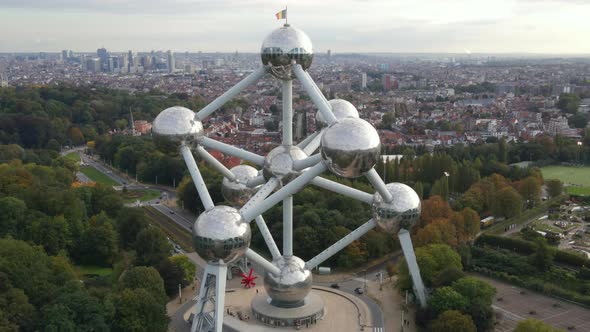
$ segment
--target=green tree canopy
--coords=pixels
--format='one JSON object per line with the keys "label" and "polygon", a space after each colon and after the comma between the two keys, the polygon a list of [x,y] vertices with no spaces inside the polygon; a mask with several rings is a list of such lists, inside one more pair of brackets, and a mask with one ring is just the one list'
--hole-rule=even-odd
{"label": "green tree canopy", "polygon": [[442,313],[438,318],[433,321],[430,325],[429,331],[434,332],[476,332],[476,328],[471,318],[471,317],[456,310],[450,310]]}
{"label": "green tree canopy", "polygon": [[565,332],[562,330],[554,328],[550,325],[547,324],[542,321],[535,319],[530,318],[525,320],[520,321],[514,331],[515,332]]}

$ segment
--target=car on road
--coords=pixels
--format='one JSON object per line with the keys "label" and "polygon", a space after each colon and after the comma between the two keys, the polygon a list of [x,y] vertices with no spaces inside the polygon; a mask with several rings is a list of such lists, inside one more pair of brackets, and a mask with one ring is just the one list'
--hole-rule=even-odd
{"label": "car on road", "polygon": [[176,213],[172,210],[170,210],[169,212],[170,214],[174,214]]}
{"label": "car on road", "polygon": [[354,291],[358,294],[359,294],[359,295],[364,293],[364,289],[360,287],[356,287]]}
{"label": "car on road", "polygon": [[330,285],[330,287],[335,289],[339,289],[340,287],[338,283],[334,283]]}

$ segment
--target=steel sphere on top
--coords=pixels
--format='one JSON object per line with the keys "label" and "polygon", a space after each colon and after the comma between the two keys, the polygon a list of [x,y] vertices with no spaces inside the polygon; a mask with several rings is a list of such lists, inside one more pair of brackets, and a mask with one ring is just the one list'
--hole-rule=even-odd
{"label": "steel sphere on top", "polygon": [[179,106],[175,106],[166,109],[159,113],[153,122],[152,131],[155,135],[164,136],[168,137],[173,140],[178,142],[183,141],[192,141],[204,135],[204,130],[201,122],[195,119],[195,113],[191,110],[187,108]]}
{"label": "steel sphere on top", "polygon": [[[359,114],[358,111],[353,104],[343,99],[333,99],[329,100],[329,104],[335,117],[339,120],[343,119],[347,117],[359,118]],[[319,110],[316,114],[316,125],[317,131],[327,126],[328,124],[325,120],[323,115]]]}
{"label": "steel sphere on top", "polygon": [[206,211],[199,216],[195,222],[193,228],[193,242],[195,250],[199,256],[211,264],[219,264],[223,263],[228,264],[241,257],[249,247],[251,239],[251,231],[249,223],[245,222],[237,209],[231,207],[220,205]]}
{"label": "steel sphere on top", "polygon": [[373,126],[363,119],[348,117],[332,124],[326,129],[321,139],[321,154],[329,169],[336,174],[348,178],[355,178],[372,169],[379,159],[381,147],[379,135]]}
{"label": "steel sphere on top", "polygon": [[280,275],[275,275],[267,271],[264,280],[264,284],[266,292],[272,300],[272,304],[281,307],[296,307],[302,305],[306,296],[309,294],[312,286],[312,274],[310,270],[305,267],[305,262],[301,259],[295,256],[283,256],[273,260],[273,264],[280,269]]}
{"label": "steel sphere on top", "polygon": [[402,183],[390,183],[386,185],[387,190],[392,194],[393,198],[392,202],[385,202],[381,195],[377,191],[374,195],[372,207],[372,214],[379,227],[385,231],[394,234],[398,232],[401,228],[409,230],[416,224],[420,217],[421,209],[421,200],[415,191],[410,187]]}
{"label": "steel sphere on top", "polygon": [[223,177],[221,189],[223,197],[234,206],[239,207],[243,206],[257,191],[258,187],[249,188],[247,185],[248,180],[252,179],[258,176],[258,171],[253,167],[246,165],[239,165],[229,169],[236,177],[236,181],[230,181],[227,177]]}
{"label": "steel sphere on top", "polygon": [[301,30],[286,24],[275,30],[268,35],[263,42],[261,49],[261,58],[264,65],[269,67],[272,74],[279,79],[288,80],[295,78],[291,68],[293,62],[302,66],[304,70],[309,68],[313,59],[313,50],[311,41],[307,35]]}

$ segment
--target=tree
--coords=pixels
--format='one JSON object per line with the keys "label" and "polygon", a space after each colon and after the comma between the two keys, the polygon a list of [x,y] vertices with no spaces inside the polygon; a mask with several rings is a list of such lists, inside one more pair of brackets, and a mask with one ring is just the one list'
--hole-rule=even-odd
{"label": "tree", "polygon": [[[454,267],[462,271],[461,257],[447,245],[441,244],[431,244],[416,249],[416,257],[422,278],[427,287],[431,286],[434,278],[447,268]],[[401,289],[408,290],[412,288],[412,284],[407,265],[403,257],[398,264],[398,284]]]}
{"label": "tree", "polygon": [[153,332],[164,331],[167,329],[168,319],[166,315],[165,306],[159,301],[149,292],[141,287],[137,289],[124,289],[115,300],[115,315],[112,324],[113,331],[128,332],[141,332],[146,331]]}
{"label": "tree", "polygon": [[6,235],[10,235],[15,237],[18,225],[23,221],[27,207],[25,203],[21,200],[13,197],[8,196],[0,198],[0,238]]}
{"label": "tree", "polygon": [[184,277],[182,269],[179,265],[174,264],[170,259],[166,259],[162,261],[158,267],[158,271],[164,283],[164,287],[165,291],[168,296],[172,296],[178,293],[178,289],[179,285],[183,285],[184,281]]}
{"label": "tree", "polygon": [[137,236],[134,247],[136,252],[136,260],[138,265],[153,266],[157,266],[163,260],[167,258],[172,250],[172,246],[168,241],[162,231],[155,227],[149,227],[142,230]]}
{"label": "tree", "polygon": [[588,122],[588,117],[586,114],[578,112],[568,118],[568,124],[573,127],[576,128],[584,128],[587,126]]}
{"label": "tree", "polygon": [[550,179],[545,181],[545,184],[547,188],[548,194],[552,197],[556,197],[560,195],[563,191],[563,184],[560,180],[556,179]]}
{"label": "tree", "polygon": [[541,188],[541,184],[534,176],[530,176],[516,183],[517,188],[519,192],[527,204],[529,208],[536,205],[540,200]]}
{"label": "tree", "polygon": [[493,205],[493,209],[494,215],[499,216],[503,216],[509,218],[518,215],[522,210],[522,197],[514,188],[510,187],[505,187],[501,189],[494,195],[495,199]]}
{"label": "tree", "polygon": [[465,277],[456,281],[452,284],[452,288],[460,294],[464,296],[468,301],[469,305],[476,303],[481,303],[487,306],[492,306],[493,298],[496,292],[496,289],[488,283],[474,277]]}
{"label": "tree", "polygon": [[447,201],[443,200],[443,198],[439,196],[431,196],[430,198],[422,202],[421,217],[421,224],[426,225],[432,221],[437,218],[449,218],[453,212],[450,206]]}
{"label": "tree", "polygon": [[572,114],[576,113],[579,107],[580,103],[580,98],[575,94],[566,93],[562,93],[559,97],[559,99],[556,105],[557,107],[558,108],[564,112]]}
{"label": "tree", "polygon": [[540,320],[529,318],[530,319],[523,320],[519,322],[514,332],[562,332],[563,330],[556,329]]}
{"label": "tree", "polygon": [[444,269],[433,278],[433,286],[436,288],[446,286],[450,286],[456,281],[464,277],[465,277],[465,273],[456,267],[452,266],[453,267],[448,267]]}
{"label": "tree", "polygon": [[553,250],[548,246],[547,241],[543,238],[537,238],[535,241],[535,253],[531,257],[532,264],[540,271],[544,272],[549,270],[553,264],[553,259],[555,254]]}
{"label": "tree", "polygon": [[429,331],[434,332],[447,332],[451,331],[456,332],[475,332],[476,328],[471,318],[467,315],[463,314],[456,310],[449,310],[441,314],[437,319],[433,321],[430,325]]}
{"label": "tree", "polygon": [[457,310],[461,311],[468,307],[468,300],[462,295],[449,286],[445,286],[435,289],[431,296],[429,300],[429,306],[433,309],[439,314],[448,310]]}
{"label": "tree", "polygon": [[138,235],[141,231],[149,226],[144,211],[140,209],[136,208],[123,208],[117,217],[117,227],[119,235],[120,243],[123,248],[128,248],[132,247],[136,240]]}
{"label": "tree", "polygon": [[117,234],[112,224],[112,220],[107,216],[104,211],[89,220],[89,225],[82,235],[80,254],[78,255],[80,260],[90,264],[95,264],[103,266],[107,266],[112,265],[118,252],[118,244]]}
{"label": "tree", "polygon": [[187,255],[175,255],[171,257],[170,256],[169,260],[176,265],[180,267],[183,273],[183,285],[187,285],[191,283],[195,276],[196,271],[196,267],[194,263],[190,261]]}
{"label": "tree", "polygon": [[476,328],[478,332],[482,332],[493,331],[495,324],[495,313],[492,307],[479,302],[475,302],[468,306],[468,307],[465,311],[472,319],[475,324]]}
{"label": "tree", "polygon": [[123,273],[119,285],[120,289],[144,289],[150,293],[156,301],[164,305],[167,301],[166,293],[165,293],[163,280],[157,270],[152,267],[138,266],[130,269]]}

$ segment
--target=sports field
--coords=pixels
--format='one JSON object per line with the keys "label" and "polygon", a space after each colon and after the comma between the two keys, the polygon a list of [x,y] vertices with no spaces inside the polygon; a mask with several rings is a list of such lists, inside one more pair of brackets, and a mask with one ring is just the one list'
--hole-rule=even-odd
{"label": "sports field", "polygon": [[590,167],[557,166],[548,166],[541,169],[544,179],[558,179],[562,181],[566,187],[565,189],[569,194],[578,195],[590,195]]}

